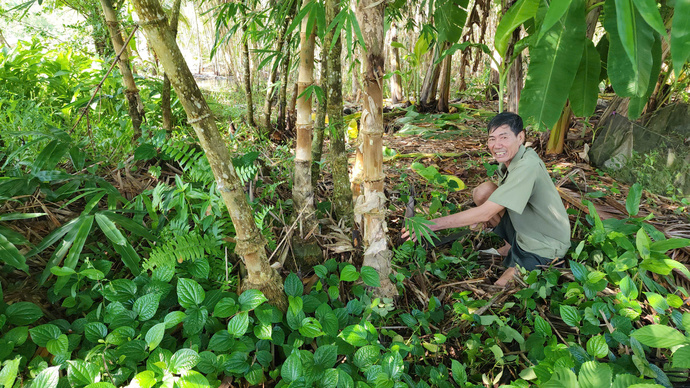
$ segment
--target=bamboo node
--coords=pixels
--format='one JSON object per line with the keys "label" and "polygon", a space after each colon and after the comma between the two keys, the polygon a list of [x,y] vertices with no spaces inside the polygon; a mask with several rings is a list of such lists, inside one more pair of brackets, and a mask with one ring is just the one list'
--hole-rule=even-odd
{"label": "bamboo node", "polygon": [[236,237],[236,246],[234,250],[236,254],[243,257],[248,254],[256,253],[258,247],[264,247],[266,243],[264,236],[260,233],[254,233],[245,238]]}
{"label": "bamboo node", "polygon": [[188,119],[188,123],[191,124],[193,124],[201,121],[210,117],[212,115],[209,113],[206,114],[201,116],[200,117]]}
{"label": "bamboo node", "polygon": [[230,185],[226,185],[221,181],[217,178],[217,183],[218,183],[217,187],[219,191],[229,193],[240,190],[244,187],[243,186],[239,181],[235,182],[231,182],[231,184]]}
{"label": "bamboo node", "polygon": [[144,26],[154,24],[160,23],[161,21],[165,22],[166,26],[168,24],[166,21],[167,17],[164,15],[158,18],[149,20],[143,20],[139,21],[138,25],[140,26]]}

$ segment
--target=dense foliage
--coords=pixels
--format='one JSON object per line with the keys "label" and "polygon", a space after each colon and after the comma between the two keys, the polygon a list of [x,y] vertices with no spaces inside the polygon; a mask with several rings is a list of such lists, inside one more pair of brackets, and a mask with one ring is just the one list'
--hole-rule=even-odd
{"label": "dense foliage", "polygon": [[[256,385],[265,382],[294,387],[440,387],[509,384],[514,387],[539,386],[592,387],[671,386],[671,379],[687,379],[690,366],[690,315],[683,301],[688,292],[673,282],[673,270],[690,276],[685,266],[665,256],[668,250],[689,245],[688,239],[668,239],[638,214],[642,187],[632,186],[626,205],[629,218],[601,220],[592,204],[582,230],[583,240],[572,249],[566,268],[551,268],[523,274],[524,288],[514,293],[500,292],[491,300],[474,299],[469,292],[456,292],[449,299],[434,294],[407,306],[372,297],[371,288],[381,284],[376,270],[330,259],[315,268],[312,277],[287,276],[284,283],[289,309],[280,312],[256,289],[238,293],[236,262],[225,251],[232,250],[234,233],[203,154],[181,132],[168,137],[151,126],[134,146],[119,83],[107,78],[89,125],[71,128],[103,72],[98,63],[74,53],[51,52],[36,42],[1,54],[0,76],[18,87],[0,89],[1,163],[0,204],[11,211],[0,216],[0,259],[2,279],[0,311],[0,386],[41,388],[72,387],[218,387],[224,379]],[[396,284],[404,294],[406,281],[418,276],[444,280],[462,280],[476,269],[476,252],[460,243],[432,260],[424,247],[407,242],[396,251]],[[239,145],[233,162],[245,183],[259,186],[253,202],[256,218],[272,248],[278,243],[271,227],[270,211],[292,206],[275,194],[287,175],[283,168],[268,169],[261,180],[254,179],[268,159]],[[21,210],[35,199],[79,210],[78,214],[33,245],[9,224],[48,216]],[[159,179],[156,185],[128,199],[103,177],[108,168],[138,168]],[[439,193],[435,211],[444,212],[443,194],[462,185],[435,170],[425,169],[423,174]],[[15,271],[24,271],[46,298],[46,304],[17,297],[27,291],[11,280]],[[158,82],[141,80],[150,121],[156,121]],[[169,181],[160,176],[172,164],[177,172]]]}

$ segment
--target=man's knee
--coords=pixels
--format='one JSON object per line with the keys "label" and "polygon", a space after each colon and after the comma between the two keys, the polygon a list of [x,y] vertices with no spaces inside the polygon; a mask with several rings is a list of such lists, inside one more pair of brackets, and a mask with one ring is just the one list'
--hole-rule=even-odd
{"label": "man's knee", "polygon": [[474,189],[472,193],[475,204],[479,206],[486,202],[494,191],[497,189],[497,185],[489,181],[490,182],[485,182],[479,185]]}

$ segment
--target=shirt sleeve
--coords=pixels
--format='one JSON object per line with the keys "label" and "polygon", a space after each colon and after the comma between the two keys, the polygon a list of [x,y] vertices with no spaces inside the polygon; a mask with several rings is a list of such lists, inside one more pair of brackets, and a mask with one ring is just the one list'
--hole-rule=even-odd
{"label": "shirt sleeve", "polygon": [[522,214],[532,194],[536,180],[536,173],[529,163],[521,163],[521,165],[510,171],[504,181],[492,194],[488,200],[511,210],[519,214]]}

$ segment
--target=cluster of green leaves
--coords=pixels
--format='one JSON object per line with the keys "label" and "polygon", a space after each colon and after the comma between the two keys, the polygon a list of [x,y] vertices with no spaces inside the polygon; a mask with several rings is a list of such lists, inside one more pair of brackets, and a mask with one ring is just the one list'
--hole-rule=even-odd
{"label": "cluster of green leaves", "polygon": [[[371,322],[385,318],[391,312],[390,303],[372,299],[361,284],[352,284],[361,279],[365,285],[375,287],[381,284],[374,268],[364,267],[359,272],[349,263],[337,263],[332,259],[314,269],[319,280],[307,291],[298,277],[292,273],[285,281],[285,291],[289,300],[288,310],[284,313],[269,305],[261,292],[252,289],[239,294],[217,289],[206,289],[196,280],[179,276],[169,267],[157,267],[151,274],[141,273],[133,279],[115,278],[109,268],[102,267],[79,270],[79,275],[91,280],[90,289],[101,298],[71,321],[59,319],[31,327],[43,315],[41,309],[29,301],[0,306],[3,366],[0,372],[0,385],[11,388],[18,377],[23,381],[32,380],[32,388],[52,388],[66,384],[76,387],[140,386],[201,387],[218,386],[225,375],[246,379],[252,386],[273,378],[280,386],[306,386],[343,387],[392,386],[403,381],[412,386],[417,386],[406,371],[406,355],[423,356],[427,348],[434,349],[433,343],[421,340],[405,341],[393,331],[377,329]],[[437,322],[444,316],[441,309],[430,313],[416,311],[402,316],[402,321],[416,331],[431,332],[429,320]],[[350,289],[354,298],[345,301],[341,296],[345,287]],[[391,338],[381,343],[380,336]],[[434,341],[442,343],[441,335]]]}
{"label": "cluster of green leaves", "polygon": [[[559,284],[560,272],[553,270],[542,273],[533,270],[526,279],[529,288],[519,291],[516,295],[526,309],[535,311],[534,317],[528,317],[533,324],[534,331],[527,340],[524,348],[536,366],[524,370],[520,377],[541,384],[572,387],[589,386],[597,379],[605,386],[623,387],[643,384],[642,377],[653,378],[655,383],[661,386],[670,386],[670,378],[687,378],[687,338],[678,330],[686,330],[690,313],[682,312],[683,298],[688,296],[687,289],[677,286],[673,292],[662,284],[674,284],[671,273],[674,268],[688,275],[685,266],[665,255],[668,250],[690,245],[690,240],[674,238],[668,239],[648,222],[651,216],[644,218],[637,217],[641,194],[641,185],[633,185],[626,202],[629,218],[601,220],[590,202],[589,216],[592,226],[586,240],[581,242],[573,252],[570,267],[575,281]],[[550,306],[550,310],[578,334],[559,341],[552,325],[537,308],[538,299]],[[668,349],[667,358],[673,362],[663,368],[649,362],[647,346]],[[646,308],[651,310],[654,324],[633,330]],[[618,293],[603,293],[607,289],[620,289]],[[658,277],[667,280],[660,283]]]}
{"label": "cluster of green leaves", "polygon": [[[683,15],[687,14],[690,6],[685,2],[668,3],[651,0],[608,0],[592,7],[602,7],[603,23],[606,33],[596,47],[591,39],[586,36],[586,15],[592,9],[586,7],[585,1],[553,1],[549,3],[536,0],[519,0],[503,16],[496,30],[494,46],[509,65],[513,58],[505,58],[509,40],[516,28],[524,25],[529,35],[516,44],[515,54],[530,46],[530,64],[520,103],[520,114],[542,127],[550,128],[555,124],[566,101],[570,101],[573,110],[577,116],[591,116],[595,110],[600,80],[607,78],[618,96],[631,98],[627,114],[632,119],[639,117],[655,86],[661,67],[661,42],[666,39],[670,44],[676,78],[680,77],[690,52],[687,40],[690,24]],[[671,22],[670,38],[664,23],[664,16]],[[502,66],[502,73],[510,67]]]}

